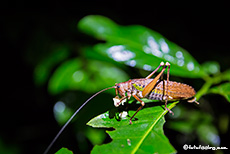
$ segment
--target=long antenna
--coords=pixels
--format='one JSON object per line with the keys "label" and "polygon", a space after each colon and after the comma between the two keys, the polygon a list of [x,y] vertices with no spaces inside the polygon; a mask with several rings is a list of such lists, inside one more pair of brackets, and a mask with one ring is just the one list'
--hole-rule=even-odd
{"label": "long antenna", "polygon": [[67,126],[72,120],[81,109],[92,99],[99,94],[109,89],[116,88],[116,86],[112,86],[114,87],[110,87],[102,90],[96,93],[83,103],[74,113],[65,124],[63,127],[62,125],[62,127],[55,137],[50,144],[46,149],[44,153],[45,154],[47,154],[50,149],[61,134]]}

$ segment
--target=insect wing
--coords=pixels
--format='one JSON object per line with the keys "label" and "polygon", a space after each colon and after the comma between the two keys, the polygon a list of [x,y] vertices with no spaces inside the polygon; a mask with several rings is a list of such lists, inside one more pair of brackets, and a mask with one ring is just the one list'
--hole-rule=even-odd
{"label": "insect wing", "polygon": [[142,93],[143,98],[144,97],[148,95],[152,90],[153,88],[156,84],[158,80],[158,78],[154,78],[144,89]]}

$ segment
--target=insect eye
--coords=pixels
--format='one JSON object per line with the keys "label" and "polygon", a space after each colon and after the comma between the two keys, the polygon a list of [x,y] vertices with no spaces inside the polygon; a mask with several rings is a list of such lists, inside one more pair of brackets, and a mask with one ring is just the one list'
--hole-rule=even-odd
{"label": "insect eye", "polygon": [[120,88],[119,84],[117,87],[118,88]]}

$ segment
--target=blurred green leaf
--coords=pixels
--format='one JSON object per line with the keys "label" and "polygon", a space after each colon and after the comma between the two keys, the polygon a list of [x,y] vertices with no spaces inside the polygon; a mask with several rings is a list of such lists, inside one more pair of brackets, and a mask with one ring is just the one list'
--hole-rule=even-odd
{"label": "blurred green leaf", "polygon": [[3,142],[2,138],[0,138],[0,153],[3,154],[16,154],[21,152],[18,146],[11,144],[13,145],[11,145],[4,143],[4,140]]}
{"label": "blurred green leaf", "polygon": [[[133,121],[132,125],[129,124],[129,117],[124,117],[119,120],[117,118],[113,117],[111,112],[107,112],[100,115],[90,120],[87,124],[93,127],[106,128],[112,128],[116,129],[112,131],[107,131],[107,132],[113,140],[112,142],[107,144],[95,146],[91,153],[176,153],[176,151],[170,143],[167,138],[164,134],[163,129],[163,125],[165,122],[164,115],[169,111],[164,110],[163,106],[156,106],[154,107],[144,108],[135,116],[138,120]],[[168,108],[171,109],[178,103],[176,102],[169,105],[168,104]],[[129,111],[129,114],[132,115],[136,112],[134,111]]]}
{"label": "blurred green leaf", "polygon": [[93,127],[87,127],[86,134],[87,138],[90,140],[93,145],[95,145],[102,144],[106,137],[106,135],[104,131],[105,130],[95,129],[91,128]]}
{"label": "blurred green leaf", "polygon": [[219,94],[225,97],[228,102],[230,102],[230,82],[226,82],[228,83],[224,83],[220,85],[214,87],[209,90],[208,92],[211,93]]}
{"label": "blurred green leaf", "polygon": [[218,123],[220,132],[222,134],[228,133],[227,132],[229,129],[229,125],[230,119],[229,121],[230,118],[228,114],[229,113],[223,113],[225,114],[221,114],[218,119]]}
{"label": "blurred green leaf", "polygon": [[186,133],[191,133],[195,130],[194,129],[192,124],[194,124],[187,120],[185,121],[179,121],[171,122],[168,124],[169,128],[173,129],[179,132]]}
{"label": "blurred green leaf", "polygon": [[103,62],[95,60],[91,60],[84,64],[82,60],[75,58],[77,59],[72,59],[65,62],[59,66],[53,74],[49,82],[49,92],[53,94],[57,94],[63,91],[68,90],[81,90],[87,92],[95,92],[99,90],[104,88],[113,86],[114,84],[118,82],[125,81],[129,78],[127,74],[123,71],[115,66],[106,62]]}
{"label": "blurred green leaf", "polygon": [[214,61],[209,61],[202,64],[202,66],[203,70],[208,74],[216,74],[220,72],[220,66],[218,62]]}
{"label": "blurred green leaf", "polygon": [[70,118],[73,113],[72,109],[67,106],[64,102],[60,101],[58,101],[54,106],[53,110],[56,121],[59,121],[57,122],[61,125],[64,125],[69,118]]}
{"label": "blurred green leaf", "polygon": [[221,80],[224,81],[230,81],[230,69],[228,70],[227,70],[221,74]]}
{"label": "blurred green leaf", "polygon": [[[220,144],[220,138],[218,134],[218,130],[217,129],[213,123],[213,119],[214,119],[211,115],[204,112],[193,110],[188,109],[178,106],[175,110],[175,111],[178,110],[180,111],[174,112],[176,117],[171,117],[176,119],[173,121],[169,121],[167,124],[168,127],[177,131],[180,132],[184,133],[184,136],[189,136],[195,133],[196,133],[199,140],[207,144],[209,144],[213,146],[219,146]],[[176,114],[179,113],[178,115]]]}
{"label": "blurred green leaf", "polygon": [[72,154],[74,153],[66,148],[61,148],[60,150],[55,153],[56,154]]}
{"label": "blurred green leaf", "polygon": [[[65,90],[69,89],[73,89],[74,83],[78,82],[81,83],[80,81],[85,77],[85,73],[81,71],[80,68],[81,68],[83,64],[82,63],[79,59],[73,59],[65,62],[58,67],[53,74],[50,79],[48,87],[49,92],[53,94],[56,94]],[[76,78],[75,76],[74,78],[74,74],[76,71],[78,76],[78,78],[75,73]],[[80,70],[80,71],[77,72],[77,70]],[[77,81],[76,80],[77,78]]]}
{"label": "blurred green leaf", "polygon": [[185,50],[174,43],[169,41],[160,34],[143,26],[138,25],[126,26],[122,26],[118,25],[106,17],[95,15],[85,17],[79,22],[78,27],[80,30],[99,39],[107,41],[108,42],[104,44],[100,44],[96,46],[96,51],[105,56],[109,57],[115,61],[121,63],[134,67],[136,67],[147,70],[153,70],[159,65],[161,61],[169,61],[173,69],[171,72],[171,74],[179,76],[188,77],[202,77],[206,75],[204,71],[197,61]]}
{"label": "blurred green leaf", "polygon": [[111,20],[108,18],[101,16],[93,15],[92,15],[84,17],[82,20],[79,21],[78,27],[86,33],[95,37],[99,39],[103,39],[104,41],[107,37],[111,36],[116,35],[119,30],[118,31],[118,26]]}
{"label": "blurred green leaf", "polygon": [[59,63],[60,62],[67,58],[69,54],[67,46],[58,46],[54,49],[53,49],[54,51],[40,62],[39,63],[35,68],[34,73],[34,80],[36,85],[41,85],[45,83],[47,81],[53,67]]}
{"label": "blurred green leaf", "polygon": [[209,144],[213,146],[219,146],[220,144],[220,137],[219,137],[217,128],[212,124],[210,123],[204,123],[200,125],[197,128],[197,133],[201,141],[202,141],[207,144]]}

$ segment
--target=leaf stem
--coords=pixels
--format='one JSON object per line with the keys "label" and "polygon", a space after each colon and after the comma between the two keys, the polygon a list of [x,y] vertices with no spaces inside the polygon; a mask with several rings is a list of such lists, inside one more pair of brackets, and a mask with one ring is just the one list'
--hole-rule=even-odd
{"label": "leaf stem", "polygon": [[207,80],[209,81],[206,81],[204,85],[202,87],[197,93],[196,95],[196,99],[199,100],[202,96],[206,94],[208,90],[211,86],[213,84],[212,80]]}
{"label": "leaf stem", "polygon": [[225,71],[224,73],[221,73],[217,75],[212,77],[208,76],[206,76],[203,78],[205,81],[205,83],[197,93],[196,95],[196,99],[199,100],[203,95],[207,94],[207,93],[209,89],[213,84],[217,84],[221,82],[222,80],[226,80],[224,79],[222,79],[224,75]]}

